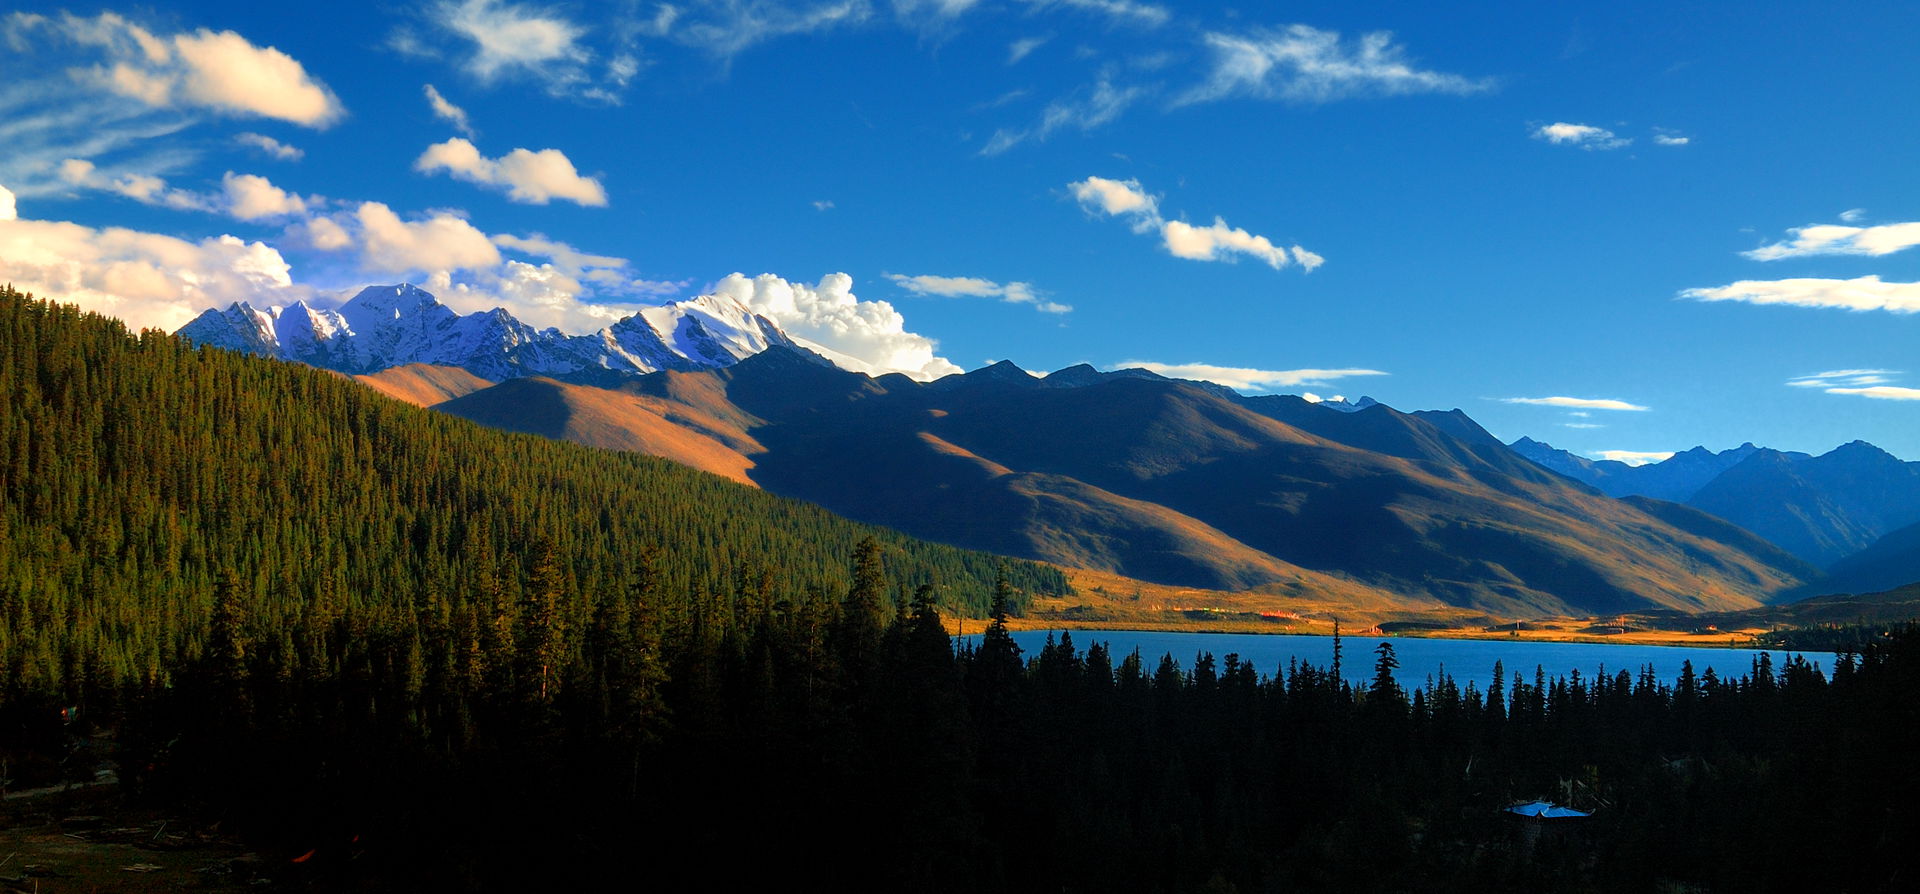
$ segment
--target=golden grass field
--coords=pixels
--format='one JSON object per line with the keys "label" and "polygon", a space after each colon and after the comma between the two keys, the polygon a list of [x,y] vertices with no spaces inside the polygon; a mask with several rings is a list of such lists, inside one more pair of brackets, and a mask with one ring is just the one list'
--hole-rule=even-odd
{"label": "golden grass field", "polygon": [[[1748,647],[1765,625],[1725,629],[1703,625],[1696,629],[1687,618],[1617,617],[1498,618],[1468,609],[1438,605],[1409,605],[1405,600],[1353,582],[1316,576],[1314,590],[1283,584],[1252,591],[1230,592],[1153,584],[1099,571],[1065,569],[1076,595],[1059,598],[1036,598],[1024,615],[1010,620],[1012,630],[1141,630],[1175,632],[1331,635],[1336,619],[1344,634],[1712,647]],[[977,634],[985,630],[985,620],[949,617],[948,629],[955,634]]]}

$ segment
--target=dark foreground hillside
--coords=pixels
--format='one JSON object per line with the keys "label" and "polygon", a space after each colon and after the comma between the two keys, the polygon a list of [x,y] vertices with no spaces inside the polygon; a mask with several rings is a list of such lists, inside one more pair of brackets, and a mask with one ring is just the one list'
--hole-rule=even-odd
{"label": "dark foreground hillside", "polygon": [[[997,625],[976,649],[955,652],[936,610],[986,597],[985,580],[1007,568],[989,603],[1001,619],[1020,593],[1059,585],[1048,569],[918,543],[656,461],[501,434],[402,406],[326,374],[181,345],[8,294],[0,298],[0,642],[0,764],[19,787],[87,772],[72,742],[110,733],[126,798],[189,812],[253,843],[274,886],[304,890],[1147,890],[1902,890],[1916,870],[1899,815],[1920,796],[1905,747],[1919,722],[1920,636],[1884,635],[1829,669],[1791,660],[1735,679],[1685,672],[1671,688],[1631,669],[1560,679],[1513,667],[1486,693],[1439,678],[1410,693],[1391,681],[1392,651],[1345,657],[1382,671],[1370,688],[1344,685],[1340,667],[1253,668],[1233,656],[1124,656],[1062,643],[1024,657]],[[1534,827],[1501,808],[1541,796],[1593,813],[1570,826]]]}

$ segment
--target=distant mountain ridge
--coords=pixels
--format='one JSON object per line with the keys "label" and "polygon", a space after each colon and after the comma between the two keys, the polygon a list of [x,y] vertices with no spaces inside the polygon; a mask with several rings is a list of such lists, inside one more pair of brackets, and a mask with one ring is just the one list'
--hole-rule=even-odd
{"label": "distant mountain ridge", "polygon": [[1818,456],[1757,447],[1750,443],[1716,453],[1699,446],[1658,463],[1637,466],[1611,461],[1593,461],[1523,436],[1510,445],[1521,456],[1615,497],[1646,496],[1682,503],[1732,522],[1822,569],[1868,547],[1892,531],[1920,521],[1920,462],[1905,462],[1864,441],[1855,441]]}
{"label": "distant mountain ridge", "polygon": [[806,350],[771,321],[731,298],[714,294],[645,309],[596,332],[571,337],[556,329],[534,329],[500,308],[461,316],[428,292],[410,284],[368,286],[336,310],[316,308],[302,302],[283,307],[255,308],[244,302],[206,311],[177,332],[195,343],[298,362],[349,374],[368,374],[413,363],[455,367],[494,382],[533,374],[574,381],[605,381],[664,370],[690,370],[728,366],[772,346]]}

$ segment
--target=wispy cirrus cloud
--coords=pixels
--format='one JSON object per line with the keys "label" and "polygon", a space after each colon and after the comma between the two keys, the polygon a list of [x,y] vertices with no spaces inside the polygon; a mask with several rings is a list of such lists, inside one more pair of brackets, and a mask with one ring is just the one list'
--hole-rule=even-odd
{"label": "wispy cirrus cloud", "polygon": [[1309,386],[1326,386],[1335,380],[1352,377],[1385,376],[1388,372],[1363,368],[1269,370],[1223,366],[1199,363],[1172,364],[1142,360],[1126,360],[1108,366],[1107,369],[1141,368],[1171,378],[1205,381],[1244,391],[1270,391],[1275,389]]}
{"label": "wispy cirrus cloud", "polygon": [[299,161],[305,156],[304,151],[297,147],[283,143],[271,137],[251,132],[244,132],[236,135],[234,139],[237,144],[253,149],[273,159],[284,161]]}
{"label": "wispy cirrus cloud", "polygon": [[446,99],[442,93],[432,84],[424,84],[423,94],[436,118],[450,124],[454,129],[468,138],[474,138],[477,134],[470,121],[468,113],[461,107]]}
{"label": "wispy cirrus cloud", "polygon": [[1500,402],[1512,404],[1531,405],[1588,410],[1633,411],[1648,411],[1649,407],[1615,399],[1582,398],[1559,396],[1533,398],[1528,397],[1500,398]]}
{"label": "wispy cirrus cloud", "polygon": [[1792,238],[1744,252],[1743,256],[1756,260],[1766,261],[1831,255],[1882,256],[1920,245],[1920,221],[1864,227],[1841,225],[1811,225],[1788,230]]}
{"label": "wispy cirrus cloud", "polygon": [[1793,387],[1816,388],[1828,394],[1847,395],[1889,400],[1920,400],[1920,389],[1896,385],[1893,377],[1901,374],[1899,370],[1881,369],[1841,369],[1796,377],[1785,384]]}
{"label": "wispy cirrus cloud", "polygon": [[1167,220],[1160,214],[1158,198],[1149,194],[1138,180],[1113,180],[1096,176],[1068,184],[1069,191],[1087,213],[1127,219],[1135,233],[1158,233],[1166,250],[1176,257],[1200,261],[1234,261],[1240,256],[1252,257],[1277,270],[1295,263],[1309,273],[1325,262],[1323,257],[1296,244],[1289,247],[1278,246],[1268,238],[1228,224],[1218,215],[1210,225],[1199,226],[1180,220]]}
{"label": "wispy cirrus cloud", "polygon": [[1042,112],[1037,122],[1025,128],[1003,128],[996,131],[979,152],[983,155],[999,155],[1026,141],[1044,142],[1057,132],[1064,130],[1092,131],[1113,121],[1150,93],[1151,88],[1139,85],[1122,85],[1117,82],[1112,68],[1101,72],[1091,86],[1051,102]]}
{"label": "wispy cirrus cloud", "polygon": [[1039,10],[1062,8],[1102,16],[1116,24],[1158,29],[1173,19],[1171,11],[1160,5],[1129,0],[1023,0],[1029,7]]}
{"label": "wispy cirrus cloud", "polygon": [[1041,313],[1064,314],[1072,310],[1071,306],[1052,301],[1029,283],[1014,281],[1003,283],[975,277],[954,277],[934,275],[919,275],[885,274],[886,278],[913,295],[951,298],[968,297],[996,298],[1010,303],[1031,305]]}
{"label": "wispy cirrus cloud", "polygon": [[1679,294],[1680,298],[1711,302],[1733,301],[1753,304],[1842,309],[1854,311],[1881,311],[1904,314],[1920,312],[1920,282],[1885,282],[1877,275],[1867,275],[1852,279],[1798,278],[1775,280],[1743,280],[1719,287],[1686,289]]}
{"label": "wispy cirrus cloud", "polygon": [[1207,102],[1236,96],[1304,103],[1321,103],[1356,97],[1425,94],[1472,94],[1492,89],[1496,83],[1492,78],[1477,78],[1420,68],[1388,31],[1376,31],[1349,40],[1336,31],[1323,30],[1301,23],[1279,28],[1253,29],[1241,32],[1212,31],[1202,35],[1202,44],[1212,55],[1212,65],[1204,81],[1181,94],[1175,105]]}

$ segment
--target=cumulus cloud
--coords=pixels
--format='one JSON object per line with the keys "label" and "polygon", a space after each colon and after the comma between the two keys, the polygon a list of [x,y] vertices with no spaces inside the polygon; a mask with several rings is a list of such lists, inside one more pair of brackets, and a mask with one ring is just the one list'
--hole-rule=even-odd
{"label": "cumulus cloud", "polygon": [[8,30],[14,34],[45,29],[100,59],[96,64],[72,69],[73,76],[95,87],[153,107],[203,109],[231,115],[265,117],[313,127],[326,127],[345,114],[344,107],[325,84],[312,77],[298,61],[274,47],[259,47],[233,31],[215,31],[205,28],[168,35],[155,33],[115,13],[106,12],[90,19],[64,14],[57,19],[16,13],[8,18]]}
{"label": "cumulus cloud", "polygon": [[606,191],[597,179],[580,175],[571,160],[558,149],[529,150],[518,147],[497,160],[483,156],[473,144],[464,138],[453,138],[429,147],[415,162],[414,170],[429,174],[445,171],[455,178],[482,185],[505,189],[511,201],[528,204],[545,204],[557,198],[585,206],[606,206]]}
{"label": "cumulus cloud", "polygon": [[296,147],[281,142],[271,137],[251,132],[243,132],[235,136],[235,142],[243,146],[250,147],[271,158],[284,161],[298,161],[304,157],[304,151]]}
{"label": "cumulus cloud", "polygon": [[1028,304],[1043,313],[1065,314],[1071,311],[1073,307],[1044,299],[1031,284],[1017,281],[1003,284],[975,277],[950,277],[934,275],[918,275],[884,274],[887,278],[913,295],[941,297],[976,297],[997,298],[1010,303]]}
{"label": "cumulus cloud", "polygon": [[1920,222],[1904,222],[1868,227],[1837,225],[1812,225],[1788,230],[1793,238],[1741,253],[1748,258],[1764,261],[1831,255],[1882,256],[1920,245]]}
{"label": "cumulus cloud", "polygon": [[1362,368],[1271,370],[1230,367],[1196,363],[1172,364],[1141,360],[1126,360],[1108,367],[1112,369],[1140,368],[1171,378],[1206,381],[1243,391],[1270,391],[1274,389],[1307,386],[1325,386],[1333,380],[1350,377],[1389,375],[1382,371]]}
{"label": "cumulus cloud", "polygon": [[1158,220],[1159,216],[1156,198],[1146,193],[1141,183],[1135,179],[1117,181],[1090,175],[1086,180],[1070,183],[1068,188],[1081,206],[1112,216],[1134,215],[1136,222],[1146,222],[1151,230],[1151,222]]}
{"label": "cumulus cloud", "polygon": [[1618,411],[1645,411],[1651,408],[1615,399],[1600,399],[1565,397],[1556,396],[1540,398],[1502,398],[1501,402],[1513,404],[1533,405],[1581,409],[1592,409]]}
{"label": "cumulus cloud", "polygon": [[1196,226],[1181,220],[1165,220],[1160,213],[1157,198],[1148,194],[1138,180],[1119,181],[1090,176],[1085,180],[1068,184],[1069,191],[1086,211],[1107,216],[1127,218],[1136,233],[1158,232],[1167,251],[1174,256],[1197,261],[1234,261],[1240,256],[1254,257],[1277,270],[1293,263],[1310,272],[1325,262],[1323,257],[1296,244],[1288,248],[1277,245],[1267,238],[1230,225],[1217,215],[1209,226]]}
{"label": "cumulus cloud", "polygon": [[[277,302],[305,297],[305,291],[292,284],[287,263],[275,248],[225,235],[194,242],[168,236],[115,227],[97,229],[69,222],[18,219],[16,214],[0,213],[0,281],[42,298],[75,304],[85,309],[120,318],[134,328],[156,327],[171,331],[191,320],[201,309],[238,300]],[[0,212],[10,210],[7,191],[0,187]]]}
{"label": "cumulus cloud", "polygon": [[18,219],[16,196],[4,186],[0,186],[0,222],[13,221]]}
{"label": "cumulus cloud", "polygon": [[1695,288],[1682,291],[1679,297],[1703,301],[1735,301],[1763,305],[1778,305],[1819,308],[1836,308],[1857,311],[1879,310],[1904,314],[1920,312],[1920,283],[1883,282],[1876,274],[1848,280],[1813,278],[1799,278],[1768,281],[1741,281],[1717,288]]}
{"label": "cumulus cloud", "polygon": [[1206,80],[1179,97],[1178,104],[1205,102],[1237,96],[1318,104],[1353,97],[1441,93],[1464,95],[1492,89],[1494,81],[1421,69],[1408,60],[1405,49],[1394,42],[1391,32],[1371,32],[1349,41],[1336,32],[1299,24],[1280,29],[1255,29],[1242,33],[1208,32],[1202,41],[1212,53],[1212,68]]}
{"label": "cumulus cloud", "polygon": [[360,205],[354,215],[362,241],[362,266],[369,270],[389,273],[432,272],[490,268],[501,263],[499,252],[487,235],[465,220],[446,212],[435,213],[422,220],[404,221],[384,203],[366,202]]}
{"label": "cumulus cloud", "polygon": [[1534,138],[1556,145],[1575,146],[1585,150],[1608,150],[1620,148],[1631,144],[1633,139],[1620,137],[1610,130],[1591,125],[1561,122],[1536,127],[1531,133]]}
{"label": "cumulus cloud", "polygon": [[1212,226],[1196,227],[1181,221],[1168,221],[1163,224],[1163,236],[1166,249],[1175,256],[1200,261],[1231,260],[1234,255],[1248,255],[1276,269],[1281,269],[1290,262],[1297,263],[1310,272],[1325,262],[1324,258],[1297,245],[1289,249],[1275,245],[1266,237],[1252,234],[1244,229],[1228,226],[1223,219],[1216,217]]}
{"label": "cumulus cloud", "polygon": [[470,122],[468,114],[465,110],[449,101],[431,84],[425,84],[423,92],[435,117],[450,124],[458,131],[468,137],[474,137],[476,133]]}
{"label": "cumulus cloud", "polygon": [[223,179],[225,210],[238,219],[250,221],[273,218],[305,215],[308,211],[308,202],[300,197],[278,188],[265,178],[256,175],[227,172]]}
{"label": "cumulus cloud", "polygon": [[1661,462],[1672,457],[1675,452],[1667,451],[1600,450],[1589,454],[1600,459],[1621,462],[1631,466],[1637,466]]}
{"label": "cumulus cloud", "polygon": [[1656,145],[1670,147],[1677,147],[1689,145],[1691,141],[1690,137],[1675,134],[1668,132],[1659,132],[1654,135],[1653,141]]}
{"label": "cumulus cloud", "polygon": [[843,366],[872,374],[900,372],[923,382],[964,370],[936,353],[936,340],[906,330],[904,318],[887,301],[863,301],[852,294],[853,279],[845,273],[828,274],[814,286],[792,283],[771,274],[749,278],[737,272],[722,279],[715,287],[715,293],[738,300],[755,312],[769,318],[797,340],[817,348]]}

